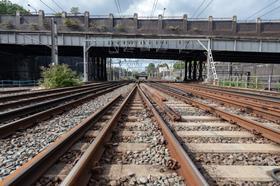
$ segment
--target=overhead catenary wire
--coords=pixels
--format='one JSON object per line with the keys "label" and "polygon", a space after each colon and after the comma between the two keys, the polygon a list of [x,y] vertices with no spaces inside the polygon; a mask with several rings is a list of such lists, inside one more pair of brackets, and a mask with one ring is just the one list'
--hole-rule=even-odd
{"label": "overhead catenary wire", "polygon": [[271,13],[280,8],[280,5],[266,12],[260,16],[259,15],[260,18],[265,16]]}
{"label": "overhead catenary wire", "polygon": [[42,0],[39,1],[42,3],[52,11],[55,13],[57,13],[57,11],[56,11],[48,5]]}
{"label": "overhead catenary wire", "polygon": [[246,20],[247,20],[262,12],[270,7],[274,4],[278,2],[280,0],[276,0],[274,1],[262,8],[257,11],[246,18]]}
{"label": "overhead catenary wire", "polygon": [[203,5],[207,0],[203,0],[199,6],[197,7],[192,16],[193,17],[195,17],[195,15],[198,11]]}
{"label": "overhead catenary wire", "polygon": [[50,0],[62,11],[64,11],[64,9],[54,0]]}
{"label": "overhead catenary wire", "polygon": [[121,15],[121,10],[120,5],[118,0],[114,0],[117,10],[118,14]]}
{"label": "overhead catenary wire", "polygon": [[151,17],[153,17],[156,10],[157,5],[158,1],[159,0],[154,0],[154,2],[151,13]]}
{"label": "overhead catenary wire", "polygon": [[210,0],[212,1],[209,1],[205,8],[201,11],[199,13],[196,17],[197,18],[210,6],[213,2],[215,0]]}

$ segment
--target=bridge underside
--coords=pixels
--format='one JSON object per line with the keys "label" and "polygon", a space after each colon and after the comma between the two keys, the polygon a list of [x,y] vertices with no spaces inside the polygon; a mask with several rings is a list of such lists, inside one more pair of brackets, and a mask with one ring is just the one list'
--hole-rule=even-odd
{"label": "bridge underside", "polygon": [[[91,79],[107,80],[103,74],[106,67],[103,63],[106,63],[106,58],[132,58],[155,59],[161,59],[182,60],[188,62],[193,61],[197,61],[197,68],[199,72],[200,62],[202,61],[206,61],[206,56],[205,51],[199,50],[166,50],[130,48],[110,48],[92,47],[89,51],[90,62],[96,65],[96,61],[101,64],[98,67],[101,70],[90,76]],[[21,61],[27,60],[28,70],[33,75],[26,78],[27,79],[38,79],[40,76],[40,66],[45,66],[50,64],[51,58],[50,59],[51,52],[50,48],[38,45],[6,45],[2,44],[0,47],[0,58],[1,56],[0,69],[1,79],[21,79],[21,75],[15,75],[21,71]],[[253,63],[279,64],[280,60],[280,53],[270,53],[244,52],[222,51],[212,51],[213,55],[215,61],[228,62]],[[60,46],[58,50],[60,63],[68,62],[71,61],[70,66],[76,70],[80,71],[82,74],[83,64],[83,48],[76,46]],[[89,71],[92,71],[91,68],[98,68],[95,66],[89,66]],[[40,56],[40,62],[35,62]],[[197,76],[201,79],[201,74]],[[190,69],[186,69],[187,73]],[[13,75],[10,74],[13,70]],[[190,65],[186,65],[187,68]]]}
{"label": "bridge underside", "polygon": [[[183,60],[206,60],[205,51],[191,50],[167,50],[159,49],[161,50],[151,49],[150,50],[144,49],[142,50],[137,48],[133,49],[115,48],[91,48],[89,52],[96,56],[110,58],[132,58],[155,59],[160,59]],[[244,52],[222,51],[212,51],[213,55],[215,61],[224,62],[256,63],[279,64],[280,62],[280,53],[269,53],[261,52],[263,53],[253,52]],[[34,46],[30,45],[29,46],[17,45],[0,45],[0,55],[13,55],[22,54],[26,56],[51,56],[51,50],[47,47],[39,45]],[[76,46],[60,46],[58,50],[59,52],[59,56],[68,56],[83,57],[83,48]]]}

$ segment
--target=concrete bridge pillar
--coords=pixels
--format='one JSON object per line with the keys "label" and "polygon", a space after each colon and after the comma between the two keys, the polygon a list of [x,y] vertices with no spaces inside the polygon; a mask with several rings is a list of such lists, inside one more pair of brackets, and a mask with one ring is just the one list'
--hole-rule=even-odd
{"label": "concrete bridge pillar", "polygon": [[114,17],[112,13],[110,13],[109,16],[109,23],[110,21],[109,26],[109,30],[113,31],[114,25]]}
{"label": "concrete bridge pillar", "polygon": [[158,33],[161,33],[163,27],[163,23],[162,20],[163,16],[162,15],[158,15]]}
{"label": "concrete bridge pillar", "polygon": [[101,65],[102,61],[101,62],[101,57],[97,57],[97,80],[100,81],[102,77],[101,69]]}
{"label": "concrete bridge pillar", "polygon": [[185,70],[184,81],[187,81],[188,79],[187,75],[188,67],[188,61],[185,61]]}
{"label": "concrete bridge pillar", "polygon": [[93,64],[93,80],[97,80],[97,71],[98,73],[97,68],[97,57],[93,57],[93,61],[94,59]]}
{"label": "concrete bridge pillar", "polygon": [[256,25],[256,31],[257,35],[261,35],[261,18],[257,18]]}
{"label": "concrete bridge pillar", "polygon": [[87,31],[89,27],[89,12],[87,11],[85,11],[84,16],[84,26]]}
{"label": "concrete bridge pillar", "polygon": [[188,68],[188,79],[191,80],[192,78],[192,61],[189,61]]}
{"label": "concrete bridge pillar", "polygon": [[202,77],[203,73],[203,61],[199,61],[198,69],[199,67],[198,72],[199,70],[198,76],[198,80],[202,81],[203,79],[203,75]]}
{"label": "concrete bridge pillar", "polygon": [[42,28],[44,25],[44,19],[45,15],[43,10],[39,10],[38,13],[38,26]]}
{"label": "concrete bridge pillar", "polygon": [[213,17],[211,16],[209,16],[208,21],[208,30],[209,34],[212,34],[213,30]]}
{"label": "concrete bridge pillar", "polygon": [[237,31],[237,16],[233,16],[232,21],[232,32],[234,35]]}
{"label": "concrete bridge pillar", "polygon": [[187,27],[188,22],[187,24],[187,18],[188,20],[187,14],[184,14],[183,17],[183,27],[182,27],[184,32],[187,32],[188,30],[188,25]]}
{"label": "concrete bridge pillar", "polygon": [[102,69],[103,75],[103,81],[107,81],[107,70],[106,59],[104,56],[103,61]]}
{"label": "concrete bridge pillar", "polygon": [[133,17],[134,23],[134,28],[136,32],[138,28],[138,14],[136,13],[135,12]]}
{"label": "concrete bridge pillar", "polygon": [[197,72],[197,61],[193,61],[193,75],[192,80],[197,80],[197,76],[196,78]]}
{"label": "concrete bridge pillar", "polygon": [[65,20],[67,17],[67,13],[66,12],[62,12],[61,16],[62,20],[62,23],[64,27],[65,25]]}
{"label": "concrete bridge pillar", "polygon": [[19,28],[20,24],[20,11],[16,11],[15,22],[16,29],[17,28]]}

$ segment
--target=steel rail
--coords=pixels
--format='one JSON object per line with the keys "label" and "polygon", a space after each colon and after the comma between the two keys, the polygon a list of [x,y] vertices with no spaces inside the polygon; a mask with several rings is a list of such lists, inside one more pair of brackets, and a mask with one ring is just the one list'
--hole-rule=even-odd
{"label": "steel rail", "polygon": [[209,99],[218,101],[226,105],[233,106],[235,107],[244,109],[245,111],[249,111],[250,114],[251,112],[258,116],[260,116],[271,121],[273,121],[279,123],[280,123],[280,110],[279,110],[272,108],[265,108],[265,106],[261,104],[255,103],[253,103],[249,101],[244,102],[244,100],[239,100],[237,99],[233,100],[225,96],[213,95],[212,93],[197,91],[199,90],[194,90],[188,87],[181,86],[177,85],[171,86],[179,89],[187,92],[199,97],[203,98],[207,98]]}
{"label": "steel rail", "polygon": [[80,92],[81,91],[89,90],[94,88],[98,88],[105,87],[108,85],[114,85],[114,83],[110,84],[100,84],[91,86],[81,87],[80,88],[76,88],[73,90],[62,91],[57,93],[53,93],[45,95],[42,95],[37,97],[33,97],[25,99],[21,99],[17,101],[14,101],[6,103],[0,104],[0,110],[5,110],[3,109],[11,108],[17,106],[19,106],[23,104],[28,104],[32,102],[34,102],[51,99],[52,98],[56,98],[71,94]]}
{"label": "steel rail", "polygon": [[[73,99],[77,99],[83,96],[85,96],[91,93],[94,93],[103,89],[111,87],[111,85],[107,85],[106,87],[101,87],[94,89],[84,91],[73,94],[68,95],[63,97],[57,98],[50,100],[45,101],[33,104],[34,105],[28,105],[23,107],[0,113],[0,122],[6,121],[16,117],[18,117],[34,113],[56,105],[66,101],[68,101]],[[114,85],[112,86],[116,86],[118,85]]]}
{"label": "steel rail", "polygon": [[262,125],[261,123],[242,117],[222,110],[194,100],[187,97],[187,94],[180,91],[176,90],[176,88],[171,88],[165,85],[161,85],[149,84],[153,87],[157,88],[162,91],[183,101],[194,106],[207,111],[231,123],[236,124],[242,127],[247,129],[255,134],[261,135],[279,144],[280,142],[280,130],[278,129],[273,128],[269,126]]}
{"label": "steel rail", "polygon": [[[220,93],[221,94],[228,94],[236,96],[240,96],[246,98],[257,101],[258,102],[263,101],[261,102],[267,103],[270,107],[274,106],[278,108],[280,107],[280,97],[274,96],[270,96],[261,94],[257,94],[249,92],[243,92],[231,90],[222,89],[213,87],[207,87],[202,85],[198,85],[192,84],[192,86],[197,88],[200,89],[205,89],[208,91],[210,90],[215,92],[215,91]],[[183,85],[186,86],[190,86],[188,85]]]}
{"label": "steel rail", "polygon": [[103,116],[107,110],[113,106],[122,96],[118,96],[111,101],[102,108],[95,112],[87,118],[73,128],[68,132],[64,134],[53,143],[51,144],[45,149],[33,158],[12,173],[0,181],[0,185],[4,186],[15,185],[32,185],[65,153],[70,149],[72,145],[76,142]]}
{"label": "steel rail", "polygon": [[66,177],[61,184],[61,186],[66,185],[70,186],[83,185],[87,185],[89,178],[90,180],[91,173],[91,169],[94,164],[98,162],[105,148],[104,147],[105,143],[109,140],[112,134],[113,129],[122,113],[132,96],[136,90],[135,86],[133,89],[125,99],[122,103],[109,121],[107,125],[102,129],[95,139],[90,145],[79,160],[71,170],[69,174]]}
{"label": "steel rail", "polygon": [[195,165],[180,143],[174,135],[166,123],[162,118],[154,106],[149,99],[142,90],[143,89],[139,88],[140,95],[141,95],[147,107],[153,114],[157,122],[159,127],[160,127],[165,138],[167,142],[167,146],[170,151],[171,155],[172,156],[179,162],[180,168],[177,170],[180,175],[184,178],[187,184],[187,185],[200,186],[207,186],[208,184],[207,182]]}
{"label": "steel rail", "polygon": [[155,102],[161,109],[165,111],[165,112],[169,117],[172,121],[180,121],[182,116],[177,113],[162,101],[162,99],[156,96],[154,95],[156,94],[152,94],[151,89],[150,87],[146,86],[142,86],[142,89],[144,89],[146,94],[149,96],[147,97],[153,97],[153,102]]}
{"label": "steel rail", "polygon": [[[16,100],[26,98],[37,96],[53,93],[64,91],[71,90],[79,89],[83,87],[92,87],[98,85],[102,84],[101,83],[91,83],[89,84],[78,86],[71,87],[59,88],[47,90],[40,90],[32,92],[28,92],[23,94],[12,95],[0,97],[0,102],[3,102]],[[103,85],[106,84],[111,83],[109,82],[104,82],[106,83],[102,83]]]}
{"label": "steel rail", "polygon": [[105,90],[102,90],[96,93],[91,94],[87,96],[69,102],[46,110],[20,119],[21,120],[14,121],[0,126],[0,139],[6,137],[10,135],[14,132],[20,130],[25,129],[34,125],[39,122],[47,119],[55,115],[57,115],[72,109],[73,108],[81,104],[98,96],[102,95],[122,86],[124,85],[122,84],[119,85]]}

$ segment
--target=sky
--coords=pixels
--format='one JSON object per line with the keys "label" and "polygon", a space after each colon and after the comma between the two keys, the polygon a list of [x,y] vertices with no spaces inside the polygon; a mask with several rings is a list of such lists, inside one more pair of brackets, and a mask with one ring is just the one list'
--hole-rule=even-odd
{"label": "sky", "polygon": [[[206,18],[211,15],[215,18],[230,18],[235,15],[241,20],[246,20],[248,19],[253,20],[260,16],[264,15],[261,19],[279,19],[280,15],[280,0],[117,0],[120,3],[121,15],[132,15],[137,12],[139,16],[148,16],[162,14],[165,7],[164,16],[181,16],[184,14],[194,18],[199,17]],[[21,5],[32,12],[35,10],[27,6],[29,4],[38,10],[41,9],[48,13],[53,13],[53,11],[62,12],[61,8],[68,13],[72,7],[78,7],[81,13],[89,11],[91,15],[107,15],[111,13],[118,15],[117,7],[114,0],[10,0],[13,2]],[[153,5],[157,1],[157,5],[153,14],[152,12]],[[42,1],[49,6],[52,10],[42,3]],[[258,14],[258,10],[262,10]],[[207,8],[208,2],[209,6]]]}

